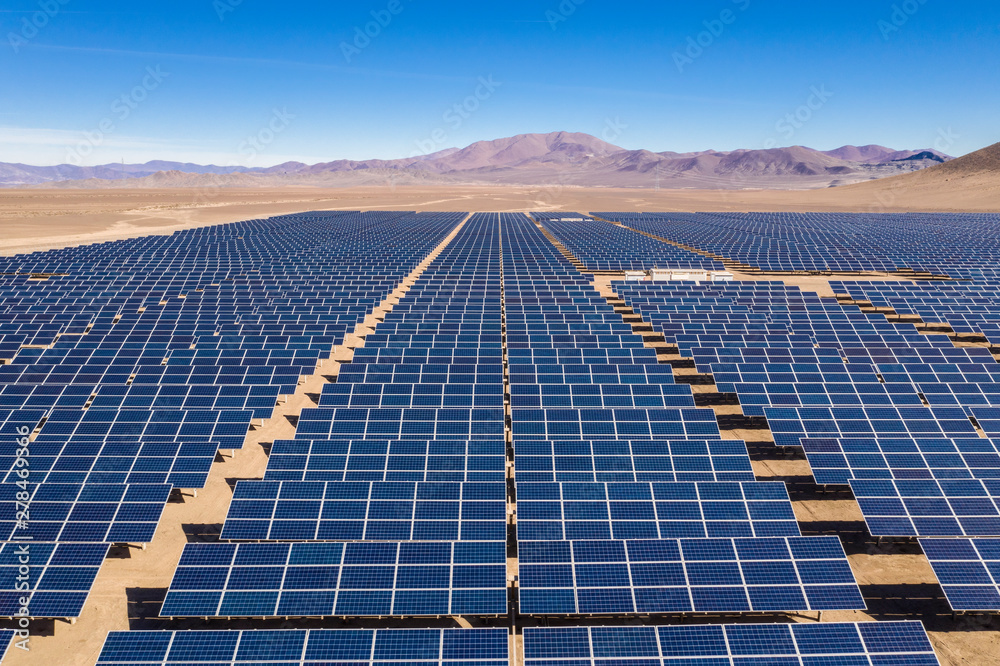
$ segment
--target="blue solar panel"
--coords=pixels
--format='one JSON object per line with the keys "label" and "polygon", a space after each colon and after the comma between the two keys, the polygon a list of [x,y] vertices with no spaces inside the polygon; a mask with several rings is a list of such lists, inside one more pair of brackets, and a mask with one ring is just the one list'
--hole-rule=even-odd
{"label": "blue solar panel", "polygon": [[237,484],[222,535],[226,540],[280,541],[501,541],[506,539],[506,483],[483,484],[375,482],[268,482],[242,481]]}
{"label": "blue solar panel", "polygon": [[850,485],[863,513],[870,533],[874,536],[913,537],[922,536],[929,537],[1000,536],[1000,480],[957,479],[953,480],[922,479],[918,480],[851,480]]}
{"label": "blue solar panel", "polygon": [[[12,641],[14,640],[15,634],[14,630],[0,630],[0,661],[2,661],[5,656],[7,651],[11,646]],[[19,637],[19,641],[24,639],[23,637]],[[30,645],[29,641],[28,645]]]}
{"label": "blue solar panel", "polygon": [[784,483],[731,483],[713,482],[709,483],[596,484],[517,483],[517,534],[521,541],[566,540],[702,538],[735,537],[801,536]]}
{"label": "blue solar panel", "polygon": [[759,665],[858,666],[900,664],[911,666],[940,666],[921,622],[870,622],[805,624],[652,626],[632,627],[524,628],[524,657],[526,666],[568,666],[578,664],[641,664],[653,666],[744,666]]}
{"label": "blue solar panel", "polygon": [[[172,489],[171,485],[82,485],[45,483],[36,485],[29,484],[26,492],[14,484],[0,484],[0,542],[27,538],[39,542],[129,543],[144,544],[152,541],[157,526]],[[27,501],[18,498],[20,493],[26,493]]]}
{"label": "blue solar panel", "polygon": [[960,408],[897,407],[885,406],[881,407],[786,408],[776,407],[766,407],[764,411],[776,444],[780,446],[799,446],[801,438],[901,437],[976,437],[977,433],[972,423]]}
{"label": "blue solar panel", "polygon": [[[0,543],[0,617],[15,617],[26,607],[28,617],[43,618],[77,618],[81,613],[110,544],[61,544],[34,542]],[[25,558],[29,559],[30,571],[25,581],[23,570]]]}
{"label": "blue solar panel", "polygon": [[848,485],[851,479],[891,479],[906,480],[929,479],[951,480],[970,479],[1000,479],[1000,451],[995,440],[976,438],[888,438],[812,439],[801,440],[816,482],[823,485],[830,484]]}
{"label": "blue solar panel", "polygon": [[519,543],[520,612],[530,615],[628,614],[705,612],[742,612],[864,609],[865,605],[838,537],[793,537],[785,538],[649,540],[629,541],[540,541]]}
{"label": "blue solar panel", "polygon": [[499,615],[506,614],[506,542],[428,542],[372,543],[346,543],[187,544],[160,612],[161,617],[273,617]]}
{"label": "blue solar panel", "polygon": [[506,447],[502,438],[485,437],[474,440],[386,440],[370,439],[348,440],[276,440],[272,447],[264,480],[330,481],[498,482],[506,479]]}
{"label": "blue solar panel", "polygon": [[[67,484],[169,484],[176,488],[195,489],[204,488],[219,447],[219,442],[198,439],[178,441],[171,437],[148,437],[137,443],[134,436],[75,436],[71,438],[55,435],[50,436],[40,435],[30,446],[32,483]],[[0,468],[10,470],[5,477],[5,482],[10,483],[18,479],[15,452],[0,455]]]}
{"label": "blue solar panel", "polygon": [[920,539],[921,546],[930,563],[952,609],[956,611],[1000,611],[1000,539]]}
{"label": "blue solar panel", "polygon": [[440,666],[466,664],[470,666],[508,666],[508,632],[504,629],[358,629],[325,630],[308,630],[260,631],[110,632],[97,661],[98,666],[141,663],[150,666],[180,666],[194,662],[208,666],[241,666],[253,664],[273,664],[311,666],[321,663],[364,664],[389,666],[403,662],[417,666]]}
{"label": "blue solar panel", "polygon": [[740,441],[708,440],[644,439],[609,439],[596,440],[544,440],[522,439],[515,442],[515,468],[519,482],[657,482],[754,481],[755,477],[746,444]]}

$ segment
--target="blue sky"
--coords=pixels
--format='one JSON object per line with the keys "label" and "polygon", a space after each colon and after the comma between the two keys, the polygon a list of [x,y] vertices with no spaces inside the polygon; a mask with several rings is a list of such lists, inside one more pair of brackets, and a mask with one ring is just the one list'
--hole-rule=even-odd
{"label": "blue sky", "polygon": [[877,0],[806,3],[757,0],[715,0],[691,3],[582,0],[488,3],[410,0],[274,3],[257,0],[177,0],[151,3],[69,0],[6,0],[0,14],[0,161],[38,164],[134,162],[161,159],[262,167],[294,159],[310,163],[338,159],[397,158],[521,133],[563,130],[592,133],[626,148],[676,152],[802,144],[821,149],[872,142],[902,149],[935,147],[958,156],[999,141],[996,122],[1000,94],[1000,3],[929,0]]}

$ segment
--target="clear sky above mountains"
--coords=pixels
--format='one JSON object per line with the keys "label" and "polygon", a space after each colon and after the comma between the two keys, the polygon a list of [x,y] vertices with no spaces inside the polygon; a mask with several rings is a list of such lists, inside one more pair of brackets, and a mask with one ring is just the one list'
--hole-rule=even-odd
{"label": "clear sky above mountains", "polygon": [[489,3],[382,0],[341,3],[266,3],[259,0],[178,0],[154,3],[67,0],[7,0],[0,14],[0,162],[93,164],[156,159],[261,166],[285,162],[402,157],[514,134],[562,130],[586,132],[627,148],[684,151],[806,145],[821,149],[876,143],[898,148],[933,148],[958,156],[996,142],[996,111],[1000,97],[1000,7],[997,3],[925,0],[803,3],[730,0],[690,3],[583,0]]}

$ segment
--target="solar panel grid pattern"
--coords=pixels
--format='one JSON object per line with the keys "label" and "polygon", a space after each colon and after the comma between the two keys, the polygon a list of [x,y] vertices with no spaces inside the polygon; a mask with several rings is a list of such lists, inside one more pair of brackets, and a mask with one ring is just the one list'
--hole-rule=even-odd
{"label": "solar panel grid pattern", "polygon": [[952,609],[956,611],[978,611],[995,612],[1000,611],[1000,539],[920,539],[920,544]]}
{"label": "solar panel grid pattern", "polygon": [[170,485],[95,485],[47,484],[29,485],[27,502],[18,499],[18,494],[22,492],[16,484],[0,485],[0,542],[27,538],[39,542],[129,543],[142,544],[151,542],[172,489]]}
{"label": "solar panel grid pattern", "polygon": [[998,220],[996,215],[919,213],[859,215],[838,213],[655,213],[598,212],[594,216],[623,224],[628,227],[765,270],[784,271],[893,271],[904,268],[948,274],[994,265],[999,253],[994,241]]}
{"label": "solar panel grid pattern", "polygon": [[265,475],[266,481],[393,481],[432,482],[504,482],[506,474],[506,451],[503,439],[485,437],[472,440],[379,440],[375,439],[353,440],[276,440],[271,450]]}
{"label": "solar panel grid pattern", "polygon": [[[139,444],[134,436],[75,436],[71,438],[41,435],[31,443],[31,483],[76,484],[169,484],[176,488],[193,489],[203,488],[220,446],[219,442],[206,439],[180,439],[164,437],[147,437]],[[12,483],[18,479],[15,452],[7,452],[0,456],[0,467],[9,470],[5,475],[5,483]]]}
{"label": "solar panel grid pattern", "polygon": [[594,270],[641,270],[660,268],[724,270],[721,263],[621,227],[575,214],[566,214],[569,219],[577,218],[584,221],[564,221],[560,219],[537,217],[545,228],[565,246],[571,253],[587,267]]}
{"label": "solar panel grid pattern", "polygon": [[[23,606],[28,608],[32,618],[75,618],[80,616],[109,547],[108,543],[64,543],[23,542],[0,544],[0,617],[14,617]],[[25,558],[29,559],[30,573],[26,581],[21,569]],[[21,604],[23,598],[29,603]]]}
{"label": "solar panel grid pattern", "polygon": [[529,615],[553,615],[719,612],[773,612],[864,609],[865,605],[838,537],[791,537],[783,538],[578,541],[519,541],[520,612]]}
{"label": "solar panel grid pattern", "polygon": [[963,479],[945,480],[930,479],[926,480],[850,480],[851,488],[860,506],[870,533],[875,536],[908,537],[924,536],[929,537],[999,536],[1000,529],[1000,480]]}
{"label": "solar panel grid pattern", "polygon": [[764,411],[776,444],[780,446],[799,446],[803,437],[847,438],[854,437],[978,437],[974,426],[961,408],[942,408],[881,406],[877,407],[788,408],[780,407],[765,407]]}
{"label": "solar panel grid pattern", "polygon": [[187,544],[160,612],[161,617],[363,617],[463,615],[502,615],[507,613],[506,542],[410,542],[215,544]]}
{"label": "solar panel grid pattern", "polygon": [[524,628],[524,656],[526,666],[582,666],[586,664],[646,664],[660,666],[747,666],[754,664],[825,666],[861,666],[899,664],[910,666],[940,666],[921,622],[870,622],[766,625],[703,625],[647,627]]}
{"label": "solar panel grid pattern", "polygon": [[292,666],[314,666],[321,663],[366,664],[373,666],[389,666],[403,662],[417,666],[440,666],[466,664],[470,666],[508,666],[508,632],[504,629],[316,629],[310,630],[258,631],[203,631],[169,632],[153,631],[109,632],[96,666],[118,666],[124,664],[143,666],[179,666],[194,662],[208,666],[240,666],[252,664],[271,663]]}
{"label": "solar panel grid pattern", "polygon": [[437,541],[503,541],[506,537],[506,489],[501,483],[461,484],[451,483],[353,482],[264,482],[242,481],[237,484],[221,537],[225,540],[282,541],[395,541],[410,540]]}
{"label": "solar panel grid pattern", "polygon": [[739,482],[756,480],[745,442],[717,440],[676,440],[665,438],[661,439],[540,440],[522,439],[515,442],[515,465],[518,482],[564,482],[579,483],[602,482],[705,482],[718,481]]}
{"label": "solar panel grid pattern", "polygon": [[914,480],[919,479],[980,479],[987,480],[1000,478],[1000,453],[994,440],[979,438],[885,438],[856,438],[838,439],[808,438],[801,441],[817,483],[847,485],[851,479],[867,480],[880,479]]}
{"label": "solar panel grid pattern", "polygon": [[549,540],[652,539],[786,536],[801,536],[786,489],[782,483],[709,483],[584,484],[527,483],[517,483],[517,533],[520,540],[528,541]]}

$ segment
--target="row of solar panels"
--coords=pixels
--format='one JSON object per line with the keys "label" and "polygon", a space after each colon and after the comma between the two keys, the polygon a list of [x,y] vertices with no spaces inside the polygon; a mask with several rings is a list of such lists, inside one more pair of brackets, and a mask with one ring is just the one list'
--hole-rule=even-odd
{"label": "row of solar panels", "polygon": [[[997,239],[1000,217],[994,214],[871,214],[861,215],[836,213],[650,213],[601,212],[594,217],[623,225],[629,229],[716,256],[765,270],[778,271],[888,271],[908,269],[961,276],[961,272],[969,272],[996,281],[996,275],[978,268],[995,266],[1000,254]],[[643,265],[647,269],[659,266]]]}
{"label": "row of solar panels", "polygon": [[[27,606],[34,617],[76,617],[81,611],[110,543],[146,543],[152,539],[172,488],[203,488],[218,449],[241,448],[252,419],[270,418],[280,394],[294,392],[300,375],[313,373],[317,363],[440,242],[462,215],[332,215],[309,218],[315,232],[290,240],[288,230],[302,226],[305,219],[283,218],[267,222],[268,230],[250,234],[251,223],[223,226],[218,234],[235,238],[248,234],[242,249],[255,248],[254,257],[227,263],[226,255],[186,265],[183,286],[172,277],[179,266],[154,262],[153,257],[195,256],[202,241],[187,243],[188,234],[120,242],[112,253],[103,245],[12,258],[20,272],[35,271],[40,263],[61,263],[67,274],[32,283],[12,274],[0,277],[0,291],[17,294],[0,313],[0,327],[47,328],[52,339],[6,334],[11,361],[0,374],[0,401],[13,408],[0,412],[5,436],[44,424],[24,451],[6,450],[0,464],[4,468],[2,536],[3,615],[14,615],[19,609],[18,549],[30,548],[32,573]],[[306,327],[329,316],[348,318],[334,330],[325,324],[300,337],[264,336],[245,328],[224,336],[226,321],[282,322],[281,327]],[[81,302],[89,276],[128,271],[124,247],[151,260],[134,280],[115,278],[115,289]],[[277,271],[276,289],[268,289],[268,279],[245,280],[246,289],[221,289],[268,264],[282,244],[281,256],[291,260]],[[375,255],[387,261],[370,279],[357,280],[359,266]],[[72,308],[93,313],[90,326],[77,330]],[[311,255],[325,247],[342,260],[339,264]],[[282,305],[298,292],[303,297],[301,305]],[[44,350],[22,347],[38,342],[54,343]],[[406,250],[391,250],[405,237],[410,245]]]}
{"label": "row of solar panels", "polygon": [[[523,662],[530,666],[567,666],[577,664],[639,663],[672,666],[695,663],[716,666],[748,666],[752,664],[875,664],[904,663],[910,666],[937,666],[939,662],[920,622],[872,622],[769,625],[715,625],[560,628],[524,628],[523,633]],[[97,662],[99,666],[118,666],[125,664],[169,666],[196,662],[208,666],[236,666],[265,663],[311,666],[322,663],[444,665],[505,666],[510,662],[509,633],[506,629],[345,629],[337,630],[141,632],[110,632]]]}

